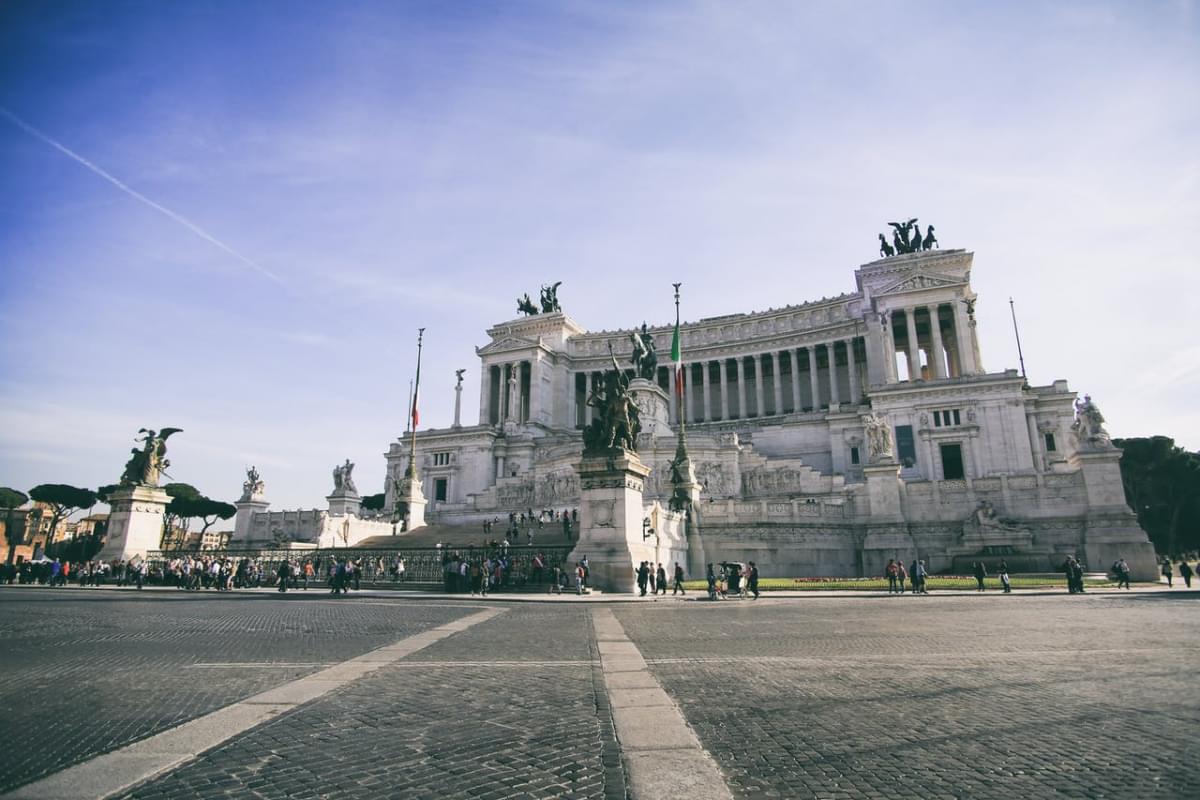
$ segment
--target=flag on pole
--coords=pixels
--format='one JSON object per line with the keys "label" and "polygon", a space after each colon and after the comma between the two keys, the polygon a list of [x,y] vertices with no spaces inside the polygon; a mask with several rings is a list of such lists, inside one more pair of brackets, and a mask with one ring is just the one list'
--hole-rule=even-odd
{"label": "flag on pole", "polygon": [[684,373],[682,368],[681,353],[681,341],[679,323],[678,318],[674,330],[671,351],[671,358],[674,363],[675,375],[675,387],[677,396],[682,397],[684,388]]}
{"label": "flag on pole", "polygon": [[414,434],[418,426],[419,417],[418,404],[420,373],[420,352],[418,352],[417,368],[412,397],[411,409],[412,427]]}

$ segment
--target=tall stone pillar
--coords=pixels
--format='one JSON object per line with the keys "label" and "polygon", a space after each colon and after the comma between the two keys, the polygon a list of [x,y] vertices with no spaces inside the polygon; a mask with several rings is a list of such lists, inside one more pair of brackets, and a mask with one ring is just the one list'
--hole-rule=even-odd
{"label": "tall stone pillar", "polygon": [[932,351],[930,355],[930,361],[933,378],[946,378],[946,362],[944,346],[941,334],[940,323],[939,305],[935,304],[927,308],[930,315]]}
{"label": "tall stone pillar", "polygon": [[977,370],[974,355],[974,349],[971,342],[972,335],[965,306],[961,300],[954,303],[954,318],[956,345],[959,364],[959,371],[961,375],[967,376],[976,374]]}
{"label": "tall stone pillar", "polygon": [[760,418],[764,416],[764,387],[763,383],[765,368],[765,354],[761,354],[757,357],[751,357],[754,364],[755,376],[755,416]]}
{"label": "tall stone pillar", "polygon": [[803,407],[802,398],[801,386],[799,374],[799,349],[794,349],[789,351],[789,356],[791,363],[793,402],[793,413],[800,413]]}
{"label": "tall stone pillar", "polygon": [[818,369],[815,344],[807,346],[810,372],[810,378],[813,406],[813,411],[819,411],[821,404],[821,400]]}
{"label": "tall stone pillar", "polygon": [[636,584],[634,569],[640,561],[654,559],[654,547],[643,540],[643,496],[644,480],[652,471],[641,462],[636,453],[623,450],[614,450],[604,454],[585,454],[577,468],[580,475],[581,491],[579,537],[574,548],[568,557],[569,566],[579,562],[586,556],[589,563],[589,585],[607,593],[634,593]]}
{"label": "tall stone pillar", "polygon": [[855,353],[855,340],[853,337],[844,341],[847,357],[847,367],[849,382],[850,402],[855,405],[859,404],[861,397],[861,390],[860,375]]}
{"label": "tall stone pillar", "polygon": [[591,397],[594,390],[594,378],[592,372],[585,372],[584,377],[585,403],[584,414],[584,422],[585,426],[590,426],[593,418],[593,407],[587,404],[587,398]]}
{"label": "tall stone pillar", "polygon": [[701,379],[703,421],[710,421],[713,419],[711,407],[710,384],[707,360],[700,363]]}
{"label": "tall stone pillar", "polygon": [[773,397],[774,407],[772,412],[776,415],[781,415],[783,406],[782,403],[781,364],[782,362],[780,353],[773,352],[769,354],[772,362],[772,375]]}
{"label": "tall stone pillar", "polygon": [[840,390],[837,372],[836,357],[836,342],[828,342],[826,346],[828,357],[828,371],[830,390],[830,408],[836,410],[840,403]]}
{"label": "tall stone pillar", "polygon": [[729,420],[728,386],[727,367],[726,358],[722,358],[718,361],[719,369],[720,409],[720,420]]}
{"label": "tall stone pillar", "polygon": [[915,307],[906,307],[904,310],[908,340],[907,355],[909,366],[909,382],[921,379],[921,369],[919,347],[915,321]]}
{"label": "tall stone pillar", "polygon": [[480,408],[479,425],[486,425],[490,423],[490,405],[491,365],[484,363],[481,368],[480,395]]}
{"label": "tall stone pillar", "polygon": [[883,351],[884,362],[882,371],[887,383],[898,383],[898,370],[896,362],[896,343],[894,327],[894,314],[889,311],[881,314],[883,329],[882,341],[884,346]]}
{"label": "tall stone pillar", "polygon": [[686,364],[682,368],[683,376],[683,406],[681,410],[682,415],[682,419],[689,423],[695,420],[692,411],[692,396],[691,375],[692,365]]}
{"label": "tall stone pillar", "polygon": [[747,419],[746,396],[746,389],[744,377],[745,366],[743,357],[737,357],[735,361],[737,373],[736,379],[737,383],[738,405],[738,413],[740,419]]}
{"label": "tall stone pillar", "polygon": [[162,488],[138,485],[134,486],[124,486],[114,491],[109,497],[110,510],[107,541],[95,560],[107,562],[114,560],[130,561],[135,558],[144,558],[147,552],[161,549],[165,509],[172,499]]}
{"label": "tall stone pillar", "polygon": [[455,402],[454,419],[452,427],[457,428],[461,428],[461,411],[462,389],[461,376],[455,386]]}

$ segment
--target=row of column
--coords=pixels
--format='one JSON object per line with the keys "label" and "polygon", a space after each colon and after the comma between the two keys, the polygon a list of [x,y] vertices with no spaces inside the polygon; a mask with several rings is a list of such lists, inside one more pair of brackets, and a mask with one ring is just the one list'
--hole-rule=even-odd
{"label": "row of column", "polygon": [[903,356],[908,380],[956,377],[977,372],[979,368],[972,336],[972,324],[961,302],[922,306],[910,306],[889,313],[891,335],[884,338],[890,346],[888,356],[889,380],[899,381],[898,354]]}
{"label": "row of column", "polygon": [[497,365],[485,366],[486,380],[481,383],[484,388],[481,406],[481,423],[495,425],[507,422],[525,422],[530,416],[530,390],[532,370],[531,362],[526,360]]}
{"label": "row of column", "polygon": [[[854,337],[805,347],[685,365],[684,418],[687,422],[716,421],[762,417],[839,407],[843,401],[856,405],[861,399],[867,352],[862,338]],[[672,391],[672,418],[676,422],[680,418],[676,399]],[[713,375],[714,363],[716,367],[716,381]]]}

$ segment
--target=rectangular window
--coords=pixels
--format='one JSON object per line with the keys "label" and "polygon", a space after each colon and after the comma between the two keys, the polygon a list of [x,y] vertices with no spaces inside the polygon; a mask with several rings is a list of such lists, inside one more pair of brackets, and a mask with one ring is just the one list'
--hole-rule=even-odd
{"label": "rectangular window", "polygon": [[858,465],[860,462],[860,452],[858,446],[850,447],[850,463],[853,465]]}
{"label": "rectangular window", "polygon": [[904,467],[910,467],[914,465],[917,459],[912,425],[895,426],[897,456]]}
{"label": "rectangular window", "polygon": [[448,452],[433,453],[433,466],[445,466],[450,464],[450,453]]}
{"label": "rectangular window", "polygon": [[444,502],[447,500],[448,479],[444,478],[435,479],[435,501]]}
{"label": "rectangular window", "polygon": [[961,444],[941,444],[940,449],[943,471],[943,480],[960,480],[965,478],[962,455]]}
{"label": "rectangular window", "polygon": [[1056,441],[1053,433],[1046,433],[1044,436],[1045,444],[1045,448],[1047,452],[1056,452]]}
{"label": "rectangular window", "polygon": [[935,427],[942,427],[941,411],[935,411],[933,416]]}
{"label": "rectangular window", "polygon": [[960,416],[960,412],[957,408],[952,411],[953,420],[953,424],[957,426],[961,424]]}

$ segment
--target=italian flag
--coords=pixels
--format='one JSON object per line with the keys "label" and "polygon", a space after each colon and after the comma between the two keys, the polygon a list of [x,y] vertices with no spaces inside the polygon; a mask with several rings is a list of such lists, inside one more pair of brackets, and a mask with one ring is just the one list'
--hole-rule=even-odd
{"label": "italian flag", "polygon": [[681,358],[681,341],[679,324],[678,319],[674,329],[671,351],[671,358],[674,363],[675,375],[675,388],[678,397],[682,398],[684,387],[684,373]]}
{"label": "italian flag", "polygon": [[412,400],[411,412],[412,416],[412,430],[414,434],[418,426],[419,417],[418,406],[420,371],[420,364],[418,359],[418,362]]}

